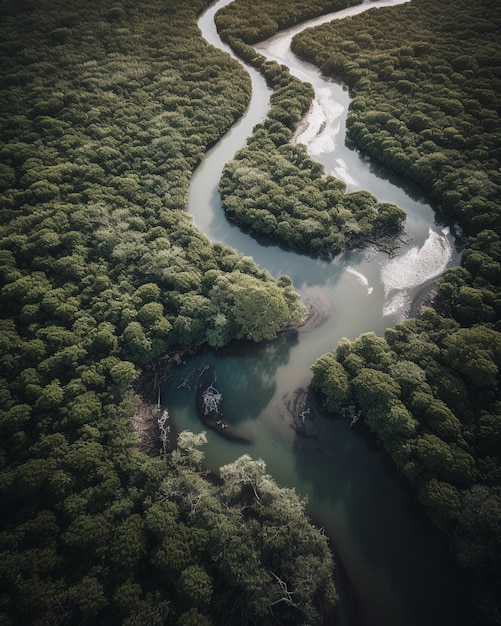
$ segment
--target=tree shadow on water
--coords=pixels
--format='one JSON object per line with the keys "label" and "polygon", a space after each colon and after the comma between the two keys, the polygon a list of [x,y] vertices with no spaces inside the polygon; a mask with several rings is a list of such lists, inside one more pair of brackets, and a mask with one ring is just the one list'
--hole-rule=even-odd
{"label": "tree shadow on water", "polygon": [[[190,357],[181,365],[174,370],[173,377],[165,391],[167,404],[188,405],[191,411],[195,409],[197,392],[200,388],[201,376],[206,377],[202,384],[213,385],[222,396],[221,408],[227,421],[236,426],[247,420],[257,418],[273,397],[276,390],[276,373],[278,368],[288,362],[291,348],[297,343],[297,332],[286,332],[273,341],[257,343],[242,341],[235,342],[220,350],[205,349]],[[210,368],[210,381],[207,377],[207,368]]]}
{"label": "tree shadow on water", "polygon": [[354,596],[360,599],[360,611],[356,626],[397,626],[404,623],[408,626],[428,625],[435,626],[451,623],[463,626],[473,623],[465,599],[467,595],[464,579],[448,550],[447,538],[434,527],[368,429],[361,421],[350,427],[350,418],[334,418],[316,413],[316,438],[296,437],[294,444],[296,470],[301,484],[308,484],[309,514],[326,529],[338,551]]}
{"label": "tree shadow on water", "polygon": [[227,412],[233,422],[237,423],[257,418],[270,402],[276,391],[276,373],[278,368],[288,363],[291,348],[297,343],[297,332],[288,332],[281,335],[275,340],[258,344],[247,342],[236,342],[221,350],[214,365],[219,386],[224,398]]}

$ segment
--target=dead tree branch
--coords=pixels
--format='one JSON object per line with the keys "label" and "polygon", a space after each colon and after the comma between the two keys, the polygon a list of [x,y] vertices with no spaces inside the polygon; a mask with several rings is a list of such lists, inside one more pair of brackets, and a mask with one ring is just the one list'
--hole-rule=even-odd
{"label": "dead tree branch", "polygon": [[208,415],[213,412],[218,413],[220,404],[222,399],[222,395],[212,384],[202,393],[203,409],[204,415]]}
{"label": "dead tree branch", "polygon": [[189,390],[191,389],[190,383],[189,385],[189,380],[196,370],[192,369],[188,374],[177,387],[177,389],[184,388],[185,388]]}
{"label": "dead tree branch", "polygon": [[349,417],[351,421],[350,422],[350,427],[353,427],[354,424],[358,422],[361,416],[361,411],[356,411],[354,405],[350,405],[349,407],[345,407],[341,409],[341,413],[343,417]]}
{"label": "dead tree branch", "polygon": [[167,454],[168,436],[171,427],[167,423],[169,416],[167,410],[164,410],[158,419],[158,425],[160,432],[160,438],[162,445],[160,451],[161,456],[165,456]]}
{"label": "dead tree branch", "polygon": [[292,596],[294,592],[291,592],[288,590],[287,583],[278,577],[274,572],[270,570],[270,572],[277,582],[279,586],[282,593],[282,597],[270,603],[270,607],[283,602],[289,606],[300,609],[300,603],[293,602]]}

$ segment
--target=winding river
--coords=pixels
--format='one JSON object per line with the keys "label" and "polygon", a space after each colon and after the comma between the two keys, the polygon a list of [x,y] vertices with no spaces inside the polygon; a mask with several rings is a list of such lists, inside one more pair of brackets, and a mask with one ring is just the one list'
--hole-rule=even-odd
{"label": "winding river", "polygon": [[[405,317],[417,292],[459,258],[448,229],[435,223],[433,210],[413,187],[384,171],[345,145],[345,120],[349,99],[346,89],[321,76],[316,68],[299,60],[288,49],[292,35],[305,27],[375,7],[368,2],[281,32],[256,47],[260,53],[287,65],[293,74],[314,85],[316,96],[303,133],[295,139],[305,143],[311,156],[324,165],[326,171],[346,181],[349,190],[366,189],[382,201],[392,202],[407,210],[406,243],[394,259],[373,250],[346,253],[329,262],[300,255],[258,242],[225,219],[217,189],[224,163],[230,160],[268,110],[270,93],[259,73],[246,66],[252,81],[252,101],[245,115],[207,155],[195,173],[191,186],[189,210],[198,226],[211,239],[230,246],[251,257],[274,276],[289,275],[305,301],[309,301],[320,313],[316,324],[262,345],[241,345],[216,352],[202,352],[178,369],[164,395],[174,428],[200,432],[203,428],[196,414],[194,391],[178,385],[189,372],[210,363],[217,374],[217,387],[223,394],[225,413],[254,442],[250,445],[236,444],[209,430],[205,462],[213,470],[245,453],[264,459],[273,478],[308,498],[308,512],[330,535],[343,576],[339,580],[341,600],[336,623],[342,626],[435,626],[467,624],[462,583],[442,535],[435,530],[379,450],[360,428],[350,428],[349,420],[329,420],[318,414],[309,424],[308,437],[299,437],[293,427],[293,412],[301,411],[301,401],[295,391],[306,387],[311,377],[310,366],[320,355],[333,348],[342,337],[353,339],[365,331],[380,333]],[[232,53],[218,38],[213,21],[214,13],[231,0],[223,0],[207,10],[198,21],[203,35],[210,43]],[[402,0],[384,0],[376,6],[400,4]]]}

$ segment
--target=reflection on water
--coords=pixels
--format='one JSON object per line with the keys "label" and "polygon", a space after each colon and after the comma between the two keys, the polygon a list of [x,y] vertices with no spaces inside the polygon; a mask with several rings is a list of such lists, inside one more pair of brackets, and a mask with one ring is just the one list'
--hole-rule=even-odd
{"label": "reflection on water", "polygon": [[369,285],[369,281],[367,277],[359,271],[354,268],[350,265],[346,265],[346,271],[352,274],[358,278],[359,282],[367,288],[367,293],[370,295],[373,291],[373,287]]}
{"label": "reflection on water", "polygon": [[[450,234],[435,225],[432,208],[413,190],[393,184],[397,179],[344,145],[348,93],[341,87],[320,78],[316,69],[298,60],[288,51],[287,32],[259,46],[259,52],[279,54],[280,59],[321,91],[304,137],[328,172],[343,170],[346,183],[371,192],[381,201],[392,202],[407,210],[406,237],[409,241],[394,260],[375,250],[349,251],[329,262],[292,253],[251,238],[225,219],[217,190],[222,167],[245,142],[255,124],[267,113],[269,91],[260,76],[250,69],[254,97],[244,118],[208,153],[192,180],[189,209],[199,227],[212,239],[230,245],[249,256],[275,276],[288,274],[313,313],[305,328],[260,345],[238,343],[217,352],[206,351],[191,358],[177,370],[164,393],[174,429],[204,430],[196,411],[196,386],[181,384],[192,370],[193,381],[207,364],[213,367],[217,377],[217,387],[223,396],[225,417],[254,442],[250,445],[228,441],[212,430],[207,433],[206,464],[213,471],[244,453],[264,459],[271,474],[281,484],[308,498],[308,511],[331,535],[345,572],[349,591],[343,597],[337,626],[434,626],[470,624],[461,601],[465,596],[458,573],[449,556],[444,538],[435,530],[360,423],[351,428],[348,420],[332,420],[317,410],[308,415],[310,437],[299,437],[294,427],[299,410],[297,390],[306,388],[311,379],[310,365],[343,337],[352,339],[369,330],[379,334],[402,317],[420,286],[458,260]],[[203,35],[213,44],[221,46],[213,24],[213,15],[227,0],[208,9],[199,22]],[[343,15],[364,10],[373,4],[348,8]]]}
{"label": "reflection on water", "polygon": [[430,229],[428,238],[421,247],[413,246],[400,256],[389,260],[382,266],[381,275],[385,292],[398,289],[406,289],[418,286],[439,275],[445,270],[452,255],[452,248],[446,236],[449,231],[445,228],[446,234],[442,235]]}
{"label": "reflection on water", "polygon": [[[285,30],[255,46],[257,51],[269,59],[287,65],[294,76],[311,84],[315,92],[314,101],[304,121],[300,126],[294,140],[305,145],[310,156],[324,165],[327,173],[333,174],[345,182],[348,190],[368,190],[381,201],[395,203],[407,212],[405,231],[412,247],[407,251],[404,245],[397,258],[389,261],[385,254],[374,254],[373,260],[381,265],[381,278],[377,283],[384,292],[383,317],[391,316],[389,324],[402,320],[408,312],[416,289],[441,273],[453,259],[453,242],[449,231],[445,232],[434,224],[433,211],[416,188],[411,194],[409,184],[403,189],[399,184],[403,181],[363,157],[345,142],[346,130],[346,116],[350,98],[347,90],[321,74],[316,67],[297,58],[290,49],[290,43],[294,35],[312,24],[316,25],[358,13],[368,8],[359,5]],[[367,279],[363,268],[350,264],[345,268],[367,285]],[[408,0],[388,0],[372,5],[377,7],[400,4]]]}
{"label": "reflection on water", "polygon": [[[307,124],[304,125],[304,130],[295,135],[295,141],[306,145],[311,156],[316,157],[326,153],[330,153],[334,152],[335,146],[335,140],[339,133],[341,121],[340,119],[345,109],[341,104],[332,98],[332,91],[329,86],[326,87],[317,87],[315,90],[315,99],[309,112],[307,118]],[[348,183],[354,179],[349,178],[346,182]],[[349,176],[348,171],[343,171]],[[356,180],[352,184],[357,185]]]}
{"label": "reflection on water", "polygon": [[[310,514],[332,539],[339,560],[343,565],[360,621],[354,622],[348,611],[338,622],[339,626],[437,626],[450,623],[460,626],[468,624],[461,601],[465,597],[461,580],[448,552],[444,538],[433,527],[363,425],[359,423],[350,428],[350,420],[326,418],[319,409],[309,412],[314,425],[308,438],[297,435],[290,410],[298,388],[308,383],[309,371],[290,368],[291,356],[300,346],[304,336],[283,337],[264,346],[236,345],[217,353],[207,351],[190,359],[176,371],[167,391],[169,413],[177,430],[188,429],[200,433],[204,428],[197,415],[195,404],[195,384],[190,388],[178,387],[190,371],[195,371],[194,381],[207,364],[213,367],[217,377],[216,387],[223,395],[224,417],[253,441],[251,445],[229,442],[210,429],[207,433],[206,466],[214,471],[245,453],[265,460],[269,471],[280,484],[293,488],[308,499]],[[295,405],[296,413],[306,407]]]}
{"label": "reflection on water", "polygon": [[412,246],[402,254],[383,263],[380,271],[385,293],[385,300],[383,310],[383,316],[401,313],[403,318],[409,311],[412,300],[412,289],[424,284],[439,276],[447,267],[453,255],[453,249],[448,235],[450,231],[447,227],[440,232],[435,232],[430,228],[428,237],[421,247]]}

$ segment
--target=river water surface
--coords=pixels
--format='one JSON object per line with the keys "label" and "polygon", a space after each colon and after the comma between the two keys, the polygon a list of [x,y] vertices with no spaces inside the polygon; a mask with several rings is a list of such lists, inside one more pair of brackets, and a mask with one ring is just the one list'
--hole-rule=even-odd
{"label": "river water surface", "polygon": [[[164,394],[174,429],[204,430],[196,414],[194,390],[179,384],[192,371],[191,382],[206,364],[212,365],[217,375],[217,388],[222,392],[225,416],[254,441],[251,445],[235,444],[209,430],[206,451],[207,466],[213,470],[245,453],[264,459],[271,474],[281,485],[292,487],[308,500],[308,511],[330,536],[345,577],[336,624],[343,626],[435,626],[471,624],[464,611],[462,582],[448,552],[445,539],[436,531],[362,427],[350,428],[349,420],[331,420],[319,414],[309,425],[310,438],[300,437],[292,427],[295,391],[306,386],[311,378],[310,366],[319,356],[332,349],[343,336],[353,340],[364,331],[380,333],[405,317],[416,292],[459,258],[448,229],[435,223],[433,211],[416,189],[377,167],[345,145],[345,120],[349,99],[346,89],[321,76],[316,68],[299,60],[289,51],[290,38],[307,24],[282,32],[255,47],[260,53],[287,65],[293,74],[314,85],[316,96],[305,130],[296,140],[305,143],[311,156],[324,165],[326,172],[346,181],[349,190],[366,189],[381,201],[394,202],[407,212],[405,244],[393,260],[374,250],[346,253],[330,261],[309,258],[257,241],[226,220],[217,190],[224,163],[230,160],[268,110],[270,93],[259,73],[246,66],[252,81],[252,101],[245,115],[206,156],[192,179],[189,210],[198,226],[210,239],[226,244],[251,257],[274,276],[289,275],[303,298],[321,312],[316,325],[261,345],[238,345],[221,351],[201,353],[179,368]],[[198,22],[203,35],[210,43],[232,53],[218,38],[213,19],[215,12],[230,1],[222,0],[206,11]],[[306,23],[310,25],[364,11],[375,6],[401,4],[401,0],[364,4]]]}

